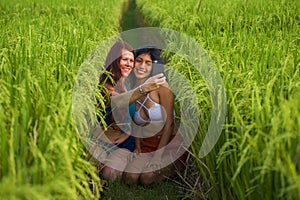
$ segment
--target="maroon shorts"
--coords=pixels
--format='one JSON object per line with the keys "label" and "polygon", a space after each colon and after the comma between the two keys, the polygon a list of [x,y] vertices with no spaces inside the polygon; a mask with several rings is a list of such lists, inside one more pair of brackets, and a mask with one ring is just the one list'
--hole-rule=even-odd
{"label": "maroon shorts", "polygon": [[[142,139],[140,144],[142,153],[148,153],[156,151],[160,141],[161,137],[160,135],[158,136],[154,136]],[[180,141],[176,141],[178,142],[172,142],[171,144],[167,145],[166,151],[170,151],[176,154],[183,154],[179,156],[180,161],[185,162],[187,157],[187,153],[181,148],[180,147]],[[170,141],[174,139],[176,135],[172,135]],[[180,137],[176,137],[177,140]],[[181,149],[181,151],[177,151],[180,149]]]}

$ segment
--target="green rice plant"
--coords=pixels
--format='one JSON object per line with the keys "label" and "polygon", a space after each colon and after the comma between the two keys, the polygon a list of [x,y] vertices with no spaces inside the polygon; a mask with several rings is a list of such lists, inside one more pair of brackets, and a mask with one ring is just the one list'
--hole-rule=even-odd
{"label": "green rice plant", "polygon": [[[0,1],[1,12],[0,65],[0,109],[2,113],[0,125],[1,130],[0,147],[1,156],[0,169],[0,199],[99,199],[102,188],[96,169],[87,159],[87,154],[77,130],[72,113],[72,96],[75,79],[81,65],[89,53],[100,43],[118,32],[121,12],[125,1],[73,1],[69,0],[59,1],[16,1]],[[91,189],[90,180],[96,182]]]}
{"label": "green rice plant", "polygon": [[[277,1],[273,0],[261,1],[246,1],[242,0],[228,1],[202,1],[198,9],[199,1],[194,0],[184,1],[143,1],[137,0],[136,3],[148,25],[172,29],[186,34],[198,41],[209,52],[222,76],[226,91],[227,101],[227,114],[222,135],[215,147],[205,158],[194,160],[198,166],[199,176],[202,181],[199,187],[202,195],[198,198],[219,199],[296,199],[300,198],[299,169],[299,93],[300,89],[299,54],[299,2],[293,1]],[[196,156],[200,148],[202,140],[209,123],[208,118],[211,100],[206,92],[196,89],[198,102],[206,101],[205,107],[200,109],[201,123],[197,136],[190,149]],[[206,91],[201,78],[191,72],[190,67],[186,67],[186,63],[175,56],[170,56],[171,65],[182,73],[187,75],[192,82],[193,88],[202,88]],[[203,192],[203,186],[208,193]]]}

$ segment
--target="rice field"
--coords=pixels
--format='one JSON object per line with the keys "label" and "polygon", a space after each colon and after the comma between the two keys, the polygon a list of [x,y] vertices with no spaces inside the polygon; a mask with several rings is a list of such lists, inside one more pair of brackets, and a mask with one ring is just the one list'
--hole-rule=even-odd
{"label": "rice field", "polygon": [[[100,181],[96,173],[96,169],[87,161],[84,149],[76,130],[72,115],[72,95],[74,81],[81,64],[90,52],[103,40],[119,32],[119,21],[121,17],[124,1],[100,1],[90,0],[86,1],[72,0],[33,1],[1,0],[0,5],[0,23],[1,27],[0,42],[0,92],[1,128],[0,149],[1,158],[0,165],[0,199],[99,199],[101,190]],[[96,191],[94,195],[89,188],[89,181],[91,177],[96,181]]]}
{"label": "rice field", "polygon": [[[298,1],[287,0],[283,1],[277,0],[253,1],[238,0],[230,1],[197,1],[193,0],[183,1],[148,1],[136,0],[137,4],[148,25],[168,28],[184,33],[198,41],[210,54],[222,76],[225,87],[227,99],[227,107],[226,120],[221,137],[213,150],[204,158],[198,159],[199,179],[195,179],[189,188],[195,197],[207,199],[300,199],[300,84],[299,45],[300,5]],[[210,113],[210,98],[199,74],[194,74],[192,80],[195,90],[199,91],[198,100],[201,111],[202,127],[199,131],[199,139],[195,140],[191,149],[196,155],[199,150],[203,137],[207,130]],[[184,73],[190,65],[181,58],[175,56],[170,59],[173,66]],[[194,177],[187,174],[186,179]]]}
{"label": "rice field", "polygon": [[[220,73],[223,80],[227,99],[225,125],[217,144],[209,154],[203,158],[197,157],[202,142],[207,130],[211,113],[211,102],[209,91],[201,74],[191,70],[190,64],[183,58],[177,55],[169,55],[169,64],[190,80],[198,99],[200,123],[196,138],[189,150],[196,156],[189,164],[190,168],[182,176],[181,186],[186,193],[188,199],[300,199],[300,55],[299,51],[300,31],[300,2],[292,0],[259,0],[255,1],[239,0],[225,1],[181,0],[136,0],[136,5],[148,26],[167,28],[186,34],[201,44],[209,53]],[[88,162],[86,152],[77,133],[72,114],[72,95],[75,79],[81,65],[93,49],[103,41],[119,32],[123,8],[129,1],[71,0],[22,0],[0,0],[0,60],[0,111],[0,135],[0,199],[101,199],[102,182],[97,175],[96,169]],[[89,182],[91,178],[96,182],[94,192],[89,189]]]}

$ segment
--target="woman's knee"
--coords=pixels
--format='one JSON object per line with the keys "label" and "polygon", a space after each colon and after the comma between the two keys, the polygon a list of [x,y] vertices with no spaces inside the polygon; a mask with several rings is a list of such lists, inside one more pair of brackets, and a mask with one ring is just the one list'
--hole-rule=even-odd
{"label": "woman's knee", "polygon": [[136,173],[132,173],[124,172],[123,175],[123,179],[127,184],[134,185],[138,184],[138,182],[140,174]]}
{"label": "woman's knee", "polygon": [[147,172],[149,173],[145,173],[141,174],[140,179],[140,183],[145,186],[149,186],[153,184],[154,183],[157,176],[154,172]]}
{"label": "woman's knee", "polygon": [[104,167],[102,171],[101,172],[103,178],[107,180],[113,181],[117,179],[117,178],[122,176],[122,172],[112,168],[108,167]]}

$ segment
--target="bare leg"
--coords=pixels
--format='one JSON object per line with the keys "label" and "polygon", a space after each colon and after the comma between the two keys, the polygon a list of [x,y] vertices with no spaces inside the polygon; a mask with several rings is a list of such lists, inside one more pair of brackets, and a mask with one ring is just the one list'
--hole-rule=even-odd
{"label": "bare leg", "polygon": [[127,184],[131,185],[135,185],[139,183],[140,176],[142,173],[146,163],[152,158],[150,157],[152,156],[143,154],[144,155],[139,155],[130,162],[128,164],[125,169],[125,171],[123,174],[123,179]]}
{"label": "bare leg", "polygon": [[185,169],[185,162],[181,157],[170,164],[163,168],[159,170],[151,172],[146,172],[141,174],[140,176],[140,180],[141,184],[145,186],[149,186],[160,182],[169,177],[171,177],[177,174]]}
{"label": "bare leg", "polygon": [[105,166],[102,170],[101,173],[104,179],[112,181],[116,180],[119,177],[121,177],[124,170],[127,164],[127,158],[130,153],[130,151],[126,149],[117,149],[107,156],[106,163],[105,161]]}

